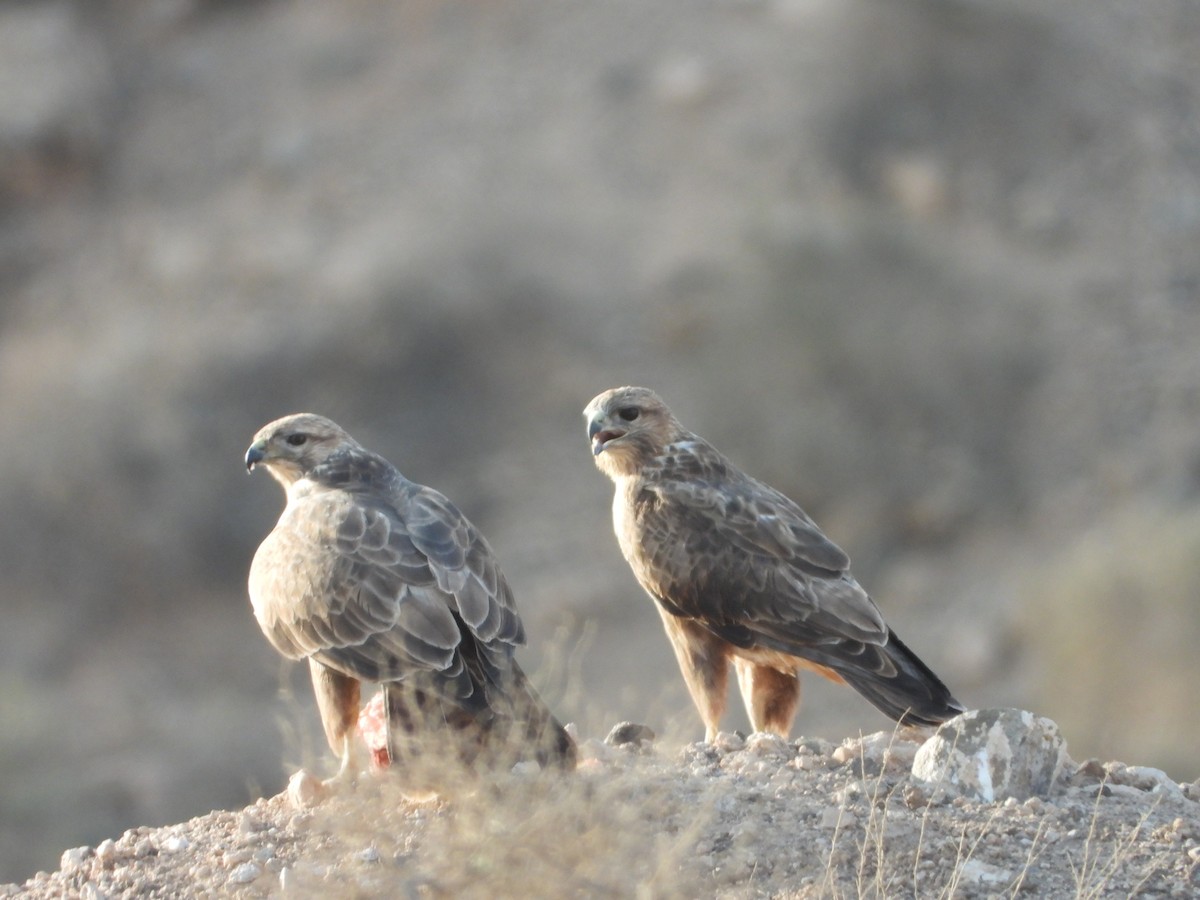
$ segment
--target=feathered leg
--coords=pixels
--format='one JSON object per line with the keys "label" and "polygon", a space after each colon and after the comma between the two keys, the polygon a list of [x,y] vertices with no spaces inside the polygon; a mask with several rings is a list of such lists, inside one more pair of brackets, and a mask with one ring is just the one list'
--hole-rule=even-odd
{"label": "feathered leg", "polygon": [[338,783],[354,779],[359,770],[356,737],[360,698],[360,684],[358,680],[342,674],[311,658],[309,662],[314,691],[329,746],[339,756],[340,766],[336,775],[328,781]]}
{"label": "feathered leg", "polygon": [[793,721],[799,707],[801,695],[801,685],[797,672],[786,673],[774,667],[758,665],[741,657],[734,656],[736,674],[744,704],[754,730],[774,733],[786,739],[789,735]]}
{"label": "feathered leg", "polygon": [[725,708],[728,677],[729,644],[695,622],[672,615],[661,607],[658,607],[666,631],[673,648],[687,687],[706,727],[705,741],[714,741],[719,729],[720,720]]}

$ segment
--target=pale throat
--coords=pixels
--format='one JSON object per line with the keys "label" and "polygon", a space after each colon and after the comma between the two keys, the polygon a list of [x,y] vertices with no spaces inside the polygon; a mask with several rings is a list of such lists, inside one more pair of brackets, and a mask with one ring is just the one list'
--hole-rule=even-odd
{"label": "pale throat", "polygon": [[595,459],[597,467],[615,482],[628,477],[635,475],[638,468],[634,453],[630,452],[628,447],[617,447],[605,450]]}
{"label": "pale throat", "polygon": [[281,484],[290,499],[295,496],[306,492],[306,488],[302,487],[307,481],[299,467],[289,466],[270,466],[268,470],[273,477]]}

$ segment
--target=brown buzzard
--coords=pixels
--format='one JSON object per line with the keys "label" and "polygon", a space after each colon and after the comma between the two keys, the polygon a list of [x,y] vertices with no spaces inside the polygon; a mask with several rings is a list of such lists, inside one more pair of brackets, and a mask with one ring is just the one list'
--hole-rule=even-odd
{"label": "brown buzzard", "polygon": [[617,540],[638,581],[655,602],[710,741],[715,737],[725,705],[728,666],[732,662],[753,729],[788,736],[800,699],[799,669],[807,669],[854,688],[885,714],[905,724],[937,724],[964,710],[938,677],[893,634],[875,604],[848,571],[849,559],[794,501],[739,470],[707,441],[683,428],[657,394],[643,387],[621,387],[597,395],[584,410],[596,465],[615,482],[613,518]]}
{"label": "brown buzzard", "polygon": [[342,762],[337,778],[353,778],[358,769],[356,735],[362,681],[382,683],[387,714],[389,758],[412,758],[431,741],[448,741],[462,760],[531,758],[569,768],[576,758],[573,742],[534,691],[514,658],[514,649],[525,640],[511,591],[485,538],[441,493],[410,481],[382,457],[364,448],[334,422],[313,414],[297,414],[267,424],[256,435],[244,458],[248,471],[263,465],[286,490],[287,504],[277,524],[257,550],[249,574],[249,592],[256,618],[271,644],[288,659],[307,659],[327,740]]}

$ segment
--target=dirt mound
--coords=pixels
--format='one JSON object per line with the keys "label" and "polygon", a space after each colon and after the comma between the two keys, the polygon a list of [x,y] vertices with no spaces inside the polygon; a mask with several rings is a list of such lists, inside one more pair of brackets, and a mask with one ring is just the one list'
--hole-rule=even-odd
{"label": "dirt mound", "polygon": [[555,777],[520,771],[449,801],[410,802],[390,776],[369,776],[351,793],[333,797],[311,809],[296,808],[283,794],[234,812],[217,812],[178,825],[130,830],[117,840],[65,852],[60,870],[0,890],[0,896],[173,897],[184,895],[393,897],[400,896],[506,897],[587,895],[674,897],[1017,896],[1190,895],[1200,888],[1200,783],[1177,785],[1159,772],[1093,761],[1067,764],[1040,792],[985,801],[965,797],[948,772],[931,782],[911,774],[929,732],[882,732],[835,745],[812,738],[786,742],[772,735],[721,734],[714,743],[657,748],[642,729],[636,742],[584,742],[584,763],[573,777]]}

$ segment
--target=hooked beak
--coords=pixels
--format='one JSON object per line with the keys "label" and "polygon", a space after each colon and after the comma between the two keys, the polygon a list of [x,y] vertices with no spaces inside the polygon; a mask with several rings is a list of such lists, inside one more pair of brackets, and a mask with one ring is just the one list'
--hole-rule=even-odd
{"label": "hooked beak", "polygon": [[624,436],[627,432],[617,429],[604,429],[601,420],[594,420],[589,424],[588,433],[589,437],[592,441],[592,451],[594,456],[600,455],[606,448],[609,442]]}
{"label": "hooked beak", "polygon": [[245,455],[245,460],[246,468],[248,473],[252,472],[257,464],[261,462],[266,457],[265,447],[265,443],[260,441],[253,444],[249,447]]}

